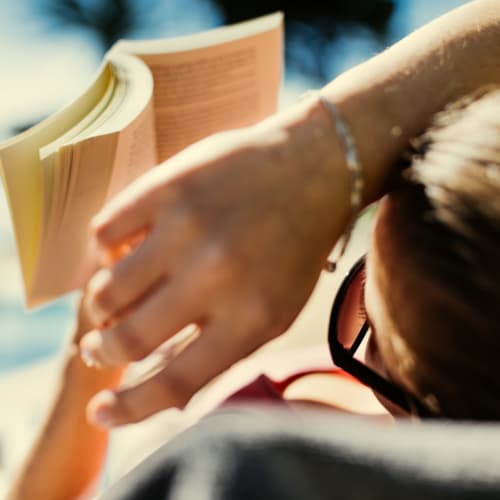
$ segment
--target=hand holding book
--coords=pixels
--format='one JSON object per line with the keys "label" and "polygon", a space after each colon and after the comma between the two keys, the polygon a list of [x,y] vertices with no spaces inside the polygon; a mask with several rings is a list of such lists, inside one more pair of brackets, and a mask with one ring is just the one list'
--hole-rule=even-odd
{"label": "hand holding book", "polygon": [[[93,226],[99,247],[107,253],[126,244],[139,233],[147,234],[142,243],[111,267],[100,270],[88,284],[88,306],[95,322],[103,328],[88,333],[80,344],[85,357],[102,366],[116,366],[144,358],[188,325],[197,324],[201,334],[164,368],[147,380],[112,395],[97,396],[90,406],[91,416],[102,425],[117,425],[142,419],[164,408],[175,406],[182,407],[199,388],[230,366],[285,330],[297,316],[310,294],[341,227],[349,215],[348,193],[349,175],[343,166],[340,152],[333,147],[331,124],[321,109],[305,101],[289,112],[248,128],[216,134],[193,145],[146,174],[115,197],[94,220]],[[346,198],[345,209],[332,218],[338,199]],[[115,405],[112,417],[102,408]],[[322,231],[318,232],[318,220],[322,221]]]}
{"label": "hand holding book", "polygon": [[[90,307],[100,321],[117,315],[104,329],[83,338],[81,346],[103,365],[115,365],[142,355],[186,323],[198,323],[201,335],[164,369],[143,384],[116,392],[106,400],[94,399],[91,409],[103,424],[110,426],[138,420],[169,406],[182,406],[199,386],[287,328],[312,289],[331,244],[343,233],[349,220],[351,183],[341,146],[332,129],[332,124],[319,109],[300,104],[240,133],[234,132],[214,137],[186,151],[149,174],[107,206],[96,221],[95,231],[102,247],[113,246],[144,223],[149,233],[144,243],[122,261],[92,281]],[[337,106],[353,134],[364,169],[364,203],[380,198],[410,138],[420,133],[433,114],[455,99],[499,78],[497,61],[498,17],[494,1],[469,4],[428,25],[382,53],[340,76],[322,90],[322,95]],[[128,269],[131,281],[127,283],[123,270]],[[133,288],[124,293],[125,284]],[[449,54],[444,62],[443,49]]]}
{"label": "hand holding book", "polygon": [[275,111],[281,77],[282,41],[282,17],[280,13],[194,35],[171,39],[142,41],[120,41],[111,49],[92,83],[83,94],[67,107],[24,133],[0,145],[0,170],[9,202],[24,283],[27,307],[39,306],[83,285],[97,267],[96,252],[89,243],[88,225],[91,218],[106,202],[138,176],[197,140],[216,132],[255,123]]}

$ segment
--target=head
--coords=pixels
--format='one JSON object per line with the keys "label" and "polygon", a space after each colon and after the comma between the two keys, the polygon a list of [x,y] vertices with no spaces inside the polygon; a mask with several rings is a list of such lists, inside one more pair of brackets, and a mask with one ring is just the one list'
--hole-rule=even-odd
{"label": "head", "polygon": [[490,90],[451,106],[437,117],[429,130],[418,142],[420,152],[402,175],[402,182],[380,202],[366,269],[365,303],[369,320],[373,331],[371,344],[372,362],[382,367],[387,376],[433,410],[451,418],[478,419],[500,419],[500,90]]}

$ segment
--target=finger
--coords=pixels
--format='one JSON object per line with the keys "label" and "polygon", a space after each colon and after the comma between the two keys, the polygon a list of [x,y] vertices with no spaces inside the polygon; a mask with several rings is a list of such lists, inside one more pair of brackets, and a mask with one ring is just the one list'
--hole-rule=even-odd
{"label": "finger", "polygon": [[112,392],[108,391],[99,394],[90,401],[87,414],[89,419],[98,425],[107,428],[140,421],[162,410],[173,407],[183,408],[193,395],[208,382],[239,360],[251,353],[258,346],[253,336],[237,336],[226,328],[214,327],[206,330],[166,367],[151,378],[136,386]]}
{"label": "finger", "polygon": [[185,260],[191,255],[188,248],[193,245],[194,232],[186,218],[180,215],[172,217],[167,234],[159,230],[153,230],[142,243],[130,253],[117,262],[112,267],[102,269],[96,273],[89,283],[86,304],[89,313],[94,322],[99,325],[104,324],[131,304],[140,301],[159,281],[168,279],[168,269],[183,269]]}
{"label": "finger", "polygon": [[168,258],[154,233],[131,253],[118,262],[113,267],[100,269],[90,280],[87,287],[86,301],[85,307],[95,324],[102,325],[109,321],[133,302],[140,300],[154,285],[167,278],[165,269]]}
{"label": "finger", "polygon": [[113,326],[105,330],[94,330],[83,337],[80,346],[82,357],[87,363],[103,367],[111,367],[142,359],[184,327],[200,318],[202,311],[190,284],[193,280],[181,280],[177,283],[164,282]]}
{"label": "finger", "polygon": [[158,207],[160,192],[151,188],[151,183],[148,176],[143,176],[125,189],[109,202],[104,207],[93,219],[91,223],[91,229],[101,247],[108,248],[118,247],[122,243],[135,234],[148,229],[152,224]]}

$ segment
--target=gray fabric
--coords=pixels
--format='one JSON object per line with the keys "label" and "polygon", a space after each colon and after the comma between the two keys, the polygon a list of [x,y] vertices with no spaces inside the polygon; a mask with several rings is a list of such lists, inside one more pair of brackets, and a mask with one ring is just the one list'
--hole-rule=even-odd
{"label": "gray fabric", "polygon": [[209,417],[161,449],[104,496],[106,500],[158,499],[179,500],[275,499],[280,500],[348,499],[379,500],[405,499],[460,500],[500,499],[500,425],[444,423],[400,423],[395,425],[377,424],[355,417],[342,417],[324,414],[297,415],[253,408],[223,412]]}

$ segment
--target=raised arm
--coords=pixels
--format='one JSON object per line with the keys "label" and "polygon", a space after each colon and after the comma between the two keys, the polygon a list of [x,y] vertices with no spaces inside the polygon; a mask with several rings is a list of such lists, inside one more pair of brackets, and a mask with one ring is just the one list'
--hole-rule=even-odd
{"label": "raised arm", "polygon": [[86,406],[92,395],[103,389],[116,386],[120,379],[122,370],[118,369],[101,371],[86,367],[78,355],[78,343],[81,336],[90,326],[81,315],[65,357],[58,386],[55,390],[55,396],[45,421],[39,432],[31,449],[23,464],[6,500],[22,500],[43,499],[58,500],[75,499],[88,492],[99,477],[104,459],[108,441],[108,433],[89,424],[85,417]]}
{"label": "raised arm", "polygon": [[[147,234],[144,243],[117,264],[96,274],[90,285],[89,306],[95,320],[105,325],[114,316],[119,318],[112,328],[94,330],[80,343],[87,356],[106,367],[141,358],[188,323],[199,323],[201,336],[163,370],[137,387],[95,398],[90,408],[95,420],[106,427],[140,420],[168,406],[182,406],[200,387],[222,371],[287,328],[303,307],[315,284],[328,253],[347,225],[351,211],[350,203],[351,179],[345,165],[345,155],[328,111],[318,100],[309,99],[253,127],[216,135],[196,144],[138,180],[104,208],[94,221],[95,235],[104,251],[118,247],[143,231]],[[450,101],[485,84],[500,81],[500,12],[498,0],[478,0],[443,16],[367,62],[342,75],[322,90],[323,97],[337,105],[351,130],[364,170],[365,204],[383,194],[385,182],[409,138],[423,130],[433,113]]]}
{"label": "raised arm", "polygon": [[365,169],[368,201],[381,195],[383,183],[401,153],[407,146],[408,140],[424,130],[432,115],[454,100],[486,84],[500,83],[500,3],[496,0],[475,0],[442,16],[411,34],[375,57],[343,74],[323,89],[323,94],[340,108],[350,125]]}

